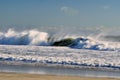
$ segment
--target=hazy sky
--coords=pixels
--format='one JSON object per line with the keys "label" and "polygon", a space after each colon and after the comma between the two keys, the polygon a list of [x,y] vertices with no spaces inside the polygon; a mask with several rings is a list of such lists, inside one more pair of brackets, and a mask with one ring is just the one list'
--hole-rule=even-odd
{"label": "hazy sky", "polygon": [[62,25],[67,26],[106,26],[111,27],[116,26],[120,26],[120,0],[0,0],[0,25],[34,25],[39,26],[37,25],[46,26],[58,26]]}

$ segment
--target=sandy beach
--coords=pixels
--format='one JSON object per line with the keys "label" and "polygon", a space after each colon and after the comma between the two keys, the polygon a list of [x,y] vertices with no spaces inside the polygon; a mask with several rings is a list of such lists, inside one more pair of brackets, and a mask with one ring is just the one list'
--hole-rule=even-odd
{"label": "sandy beach", "polygon": [[7,73],[1,72],[0,75],[0,80],[120,80],[119,78],[114,79],[116,78],[100,78],[86,77],[72,76],[61,76],[49,75],[45,75],[35,74],[31,74],[17,73]]}

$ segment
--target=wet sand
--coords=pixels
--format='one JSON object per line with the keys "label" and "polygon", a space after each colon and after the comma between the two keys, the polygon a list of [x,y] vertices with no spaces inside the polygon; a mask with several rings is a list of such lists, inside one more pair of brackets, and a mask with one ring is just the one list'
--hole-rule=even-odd
{"label": "wet sand", "polygon": [[72,76],[62,76],[48,75],[35,74],[31,74],[19,73],[7,73],[1,72],[0,75],[0,80],[120,80],[120,78],[100,78],[96,77],[98,78],[92,77],[86,77]]}

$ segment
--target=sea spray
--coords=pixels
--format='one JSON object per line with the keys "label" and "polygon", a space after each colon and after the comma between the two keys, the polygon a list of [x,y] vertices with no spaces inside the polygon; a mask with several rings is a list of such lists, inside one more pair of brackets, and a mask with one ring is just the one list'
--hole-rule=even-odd
{"label": "sea spray", "polygon": [[47,42],[48,37],[48,33],[44,32],[41,32],[36,30],[32,30],[20,32],[16,32],[15,30],[11,29],[10,29],[6,32],[1,32],[0,35],[0,44],[11,45],[36,45],[41,46],[39,45],[45,46],[43,45],[48,45]]}
{"label": "sea spray", "polygon": [[[101,40],[98,40],[101,38],[96,38],[96,36],[87,36],[89,37],[79,35],[79,37],[77,34],[77,36],[73,34],[73,35],[68,34],[60,33],[59,32],[51,35],[50,33],[46,32],[39,31],[35,29],[22,31],[20,32],[18,32],[12,29],[10,29],[6,32],[0,32],[0,44],[3,45],[27,45],[42,46],[62,46],[60,45],[72,48],[81,49],[97,50],[108,51],[120,51],[120,44],[119,44],[120,42],[113,42]],[[101,35],[97,35],[100,37],[101,37]],[[69,40],[71,37],[71,41]],[[61,45],[56,44],[58,43]]]}

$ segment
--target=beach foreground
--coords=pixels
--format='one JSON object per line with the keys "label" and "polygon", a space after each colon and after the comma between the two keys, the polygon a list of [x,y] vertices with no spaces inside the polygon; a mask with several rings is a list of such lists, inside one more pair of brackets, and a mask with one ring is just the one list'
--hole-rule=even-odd
{"label": "beach foreground", "polygon": [[0,75],[0,80],[120,80],[119,78],[114,79],[116,78],[98,78],[86,77],[72,76],[61,76],[49,75],[45,75],[35,74],[31,74],[17,73],[7,73],[1,72]]}

